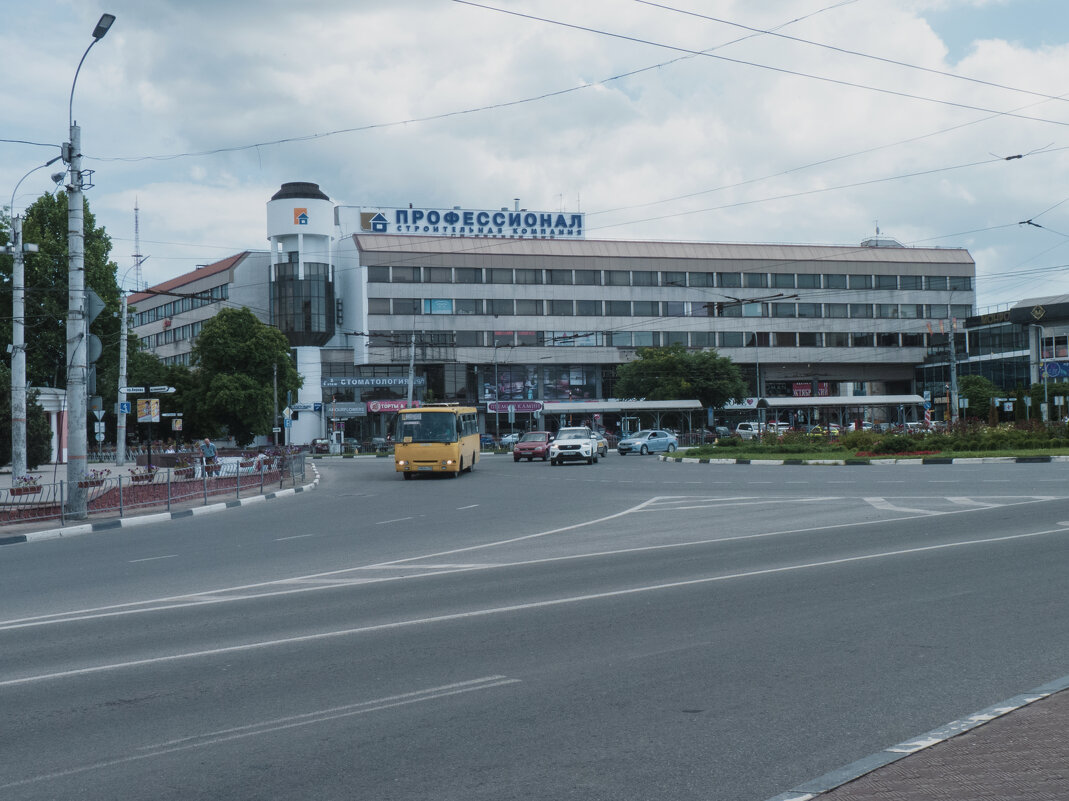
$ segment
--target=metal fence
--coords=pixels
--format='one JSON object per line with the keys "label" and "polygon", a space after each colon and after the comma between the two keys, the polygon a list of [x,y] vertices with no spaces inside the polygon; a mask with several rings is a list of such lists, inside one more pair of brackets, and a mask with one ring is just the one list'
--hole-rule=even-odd
{"label": "metal fence", "polygon": [[[211,499],[226,497],[240,498],[269,493],[303,484],[306,477],[306,460],[304,452],[248,459],[225,458],[214,464],[167,468],[132,467],[127,475],[112,477],[110,468],[91,469],[78,488],[87,494],[87,512],[90,519],[122,518],[127,515],[153,509],[170,511],[177,506],[207,505]],[[0,526],[55,519],[64,524],[71,519],[70,486],[65,480],[53,483],[21,483],[0,489]]]}

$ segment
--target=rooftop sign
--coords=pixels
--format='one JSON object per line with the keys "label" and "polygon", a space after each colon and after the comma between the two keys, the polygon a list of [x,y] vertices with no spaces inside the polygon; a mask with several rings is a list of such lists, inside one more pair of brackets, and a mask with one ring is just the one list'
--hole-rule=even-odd
{"label": "rooftop sign", "polygon": [[479,210],[427,208],[360,208],[360,229],[366,233],[378,233],[459,237],[528,238],[546,239],[567,238],[584,238],[585,221],[583,213],[539,212],[523,210]]}

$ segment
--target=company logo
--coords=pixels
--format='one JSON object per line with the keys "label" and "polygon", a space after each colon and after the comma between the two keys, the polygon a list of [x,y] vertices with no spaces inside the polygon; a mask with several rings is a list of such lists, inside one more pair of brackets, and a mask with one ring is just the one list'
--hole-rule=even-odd
{"label": "company logo", "polygon": [[388,221],[385,215],[380,212],[374,213],[363,212],[360,216],[361,222],[361,229],[365,231],[370,231],[374,233],[386,233],[388,230]]}
{"label": "company logo", "polygon": [[294,208],[294,225],[307,225],[309,221],[308,211],[307,208]]}

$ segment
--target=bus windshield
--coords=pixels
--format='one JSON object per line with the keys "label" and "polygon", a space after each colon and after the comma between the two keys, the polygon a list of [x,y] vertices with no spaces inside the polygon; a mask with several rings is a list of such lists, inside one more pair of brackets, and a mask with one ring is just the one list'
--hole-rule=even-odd
{"label": "bus windshield", "polygon": [[413,442],[427,442],[448,443],[457,442],[457,419],[454,414],[429,412],[424,411],[398,415],[394,435],[394,441],[401,444],[407,440]]}

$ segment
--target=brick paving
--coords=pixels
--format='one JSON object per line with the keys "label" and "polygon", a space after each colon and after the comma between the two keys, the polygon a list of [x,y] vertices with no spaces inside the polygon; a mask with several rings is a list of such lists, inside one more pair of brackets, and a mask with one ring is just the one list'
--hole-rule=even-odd
{"label": "brick paving", "polygon": [[1069,797],[1069,690],[1063,690],[869,773],[829,791],[809,796],[816,801],[1019,801],[1066,801]]}

